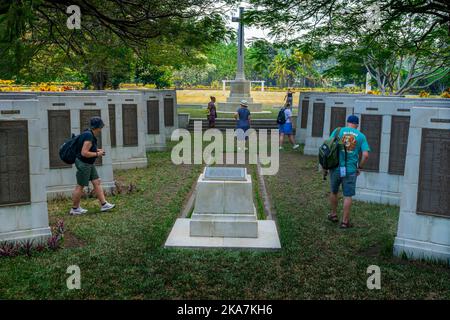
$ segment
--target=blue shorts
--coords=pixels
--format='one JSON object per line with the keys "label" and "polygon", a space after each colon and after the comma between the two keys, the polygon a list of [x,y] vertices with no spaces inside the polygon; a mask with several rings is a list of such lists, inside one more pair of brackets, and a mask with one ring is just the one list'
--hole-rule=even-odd
{"label": "blue shorts", "polygon": [[279,129],[280,133],[286,134],[287,135],[291,135],[293,134],[293,130],[292,123],[286,123],[279,125]]}
{"label": "blue shorts", "polygon": [[342,185],[343,193],[344,197],[351,197],[355,195],[356,191],[356,183],[357,177],[356,173],[349,174],[341,179],[340,175],[340,171],[339,167],[334,169],[330,170],[330,184],[331,192],[335,194],[339,193],[339,188],[342,183]]}

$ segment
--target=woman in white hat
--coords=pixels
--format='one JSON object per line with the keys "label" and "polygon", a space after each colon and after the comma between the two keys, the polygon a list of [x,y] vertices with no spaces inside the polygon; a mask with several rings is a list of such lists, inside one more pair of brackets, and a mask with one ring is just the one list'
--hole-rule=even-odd
{"label": "woman in white hat", "polygon": [[[238,139],[238,140],[242,140],[246,139],[246,133],[250,128],[251,114],[249,110],[248,109],[248,104],[246,100],[242,100],[240,103],[240,108],[235,112],[234,117],[237,121],[236,129],[241,129],[242,131],[239,130],[237,135]],[[244,134],[241,134],[243,130]]]}

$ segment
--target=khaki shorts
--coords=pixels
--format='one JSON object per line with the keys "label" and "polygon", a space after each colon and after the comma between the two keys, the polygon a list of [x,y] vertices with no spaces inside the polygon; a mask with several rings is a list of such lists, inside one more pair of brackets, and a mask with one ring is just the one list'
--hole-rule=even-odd
{"label": "khaki shorts", "polygon": [[77,158],[75,161],[75,165],[77,169],[76,176],[78,186],[79,185],[85,187],[89,185],[89,181],[93,181],[99,178],[95,165],[86,163]]}

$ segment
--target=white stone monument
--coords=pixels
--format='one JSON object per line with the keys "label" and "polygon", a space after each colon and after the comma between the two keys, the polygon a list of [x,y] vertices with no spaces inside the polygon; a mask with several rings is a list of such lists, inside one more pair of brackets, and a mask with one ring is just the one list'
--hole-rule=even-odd
{"label": "white stone monument", "polygon": [[201,174],[197,182],[195,206],[190,224],[190,236],[257,238],[258,232],[256,209],[253,203],[252,180],[250,175],[248,175],[245,168],[221,167],[207,167],[202,175]]}
{"label": "white stone monument", "polygon": [[258,220],[253,200],[252,178],[247,172],[245,168],[227,167],[206,167],[203,173],[199,178],[196,186],[195,203],[191,219],[181,218],[177,220],[166,242],[165,247],[236,248],[267,249],[277,249],[281,248],[275,221],[271,220]]}
{"label": "white stone monument", "polygon": [[35,243],[45,241],[52,235],[49,226],[46,191],[46,166],[43,160],[45,152],[43,145],[47,137],[41,123],[38,101],[36,95],[24,94],[0,94],[0,242],[5,241],[19,242],[29,240]]}
{"label": "white stone monument", "polygon": [[111,143],[112,161],[113,169],[126,169],[143,168],[147,167],[147,161],[145,139],[145,135],[144,108],[145,108],[141,93],[137,91],[114,90],[106,91],[108,102],[109,126]]}
{"label": "white stone monument", "polygon": [[244,7],[241,7],[239,17],[233,17],[233,22],[239,22],[238,32],[238,36],[237,71],[235,80],[230,81],[230,95],[227,99],[227,103],[219,103],[218,107],[218,111],[222,111],[235,112],[239,108],[241,100],[246,100],[248,103],[248,110],[253,111],[259,112],[262,108],[262,103],[254,103],[250,93],[251,86],[251,82],[245,79],[244,62],[244,43],[245,39],[244,34],[244,25],[242,19],[244,11]]}
{"label": "white stone monument", "polygon": [[106,192],[110,192],[114,187],[113,169],[112,164],[108,104],[106,93],[95,91],[68,91],[64,92],[39,92],[38,95],[41,126],[45,133],[46,139],[41,143],[44,150],[43,160],[47,171],[47,194],[48,200],[62,196],[66,196],[70,197],[76,184],[76,169],[75,165],[68,165],[62,162],[59,157],[59,146],[73,134],[79,134],[85,129],[89,128],[89,119],[93,116],[100,116],[105,123],[105,127],[102,131],[101,136],[97,138],[100,146],[107,152],[105,156],[97,160],[96,164],[98,173],[102,181],[102,187]]}
{"label": "white stone monument", "polygon": [[440,107],[412,107],[404,178],[397,235],[394,244],[394,255],[401,256],[404,252],[409,258],[439,260],[450,262],[450,171],[449,167],[450,153],[450,108]]}
{"label": "white stone monument", "polygon": [[[417,99],[401,98],[393,96],[388,97],[380,96],[367,96],[356,101],[354,113],[360,118],[360,129],[366,136],[372,150],[369,157],[370,162],[366,166],[364,172],[358,177],[356,191],[355,200],[396,205],[400,205],[406,154],[411,108],[415,106],[440,107],[450,107],[450,102],[445,99]],[[368,126],[372,130],[380,129],[377,133],[365,131]],[[365,122],[368,116],[371,124],[367,126]]]}
{"label": "white stone monument", "polygon": [[176,90],[157,90],[139,89],[139,91],[142,95],[142,99],[144,106],[144,111],[143,115],[146,147],[147,151],[160,151],[166,149],[166,139],[170,137],[173,131],[179,128],[177,112],[177,107]]}

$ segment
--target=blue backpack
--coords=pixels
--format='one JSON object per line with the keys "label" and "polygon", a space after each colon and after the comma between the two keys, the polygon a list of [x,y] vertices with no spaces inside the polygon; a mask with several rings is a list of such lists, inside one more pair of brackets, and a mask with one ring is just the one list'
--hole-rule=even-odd
{"label": "blue backpack", "polygon": [[59,153],[60,159],[64,162],[68,164],[73,164],[75,161],[77,153],[78,153],[76,149],[77,147],[77,143],[80,136],[81,135],[78,135],[72,134],[72,137],[68,139],[60,146]]}

